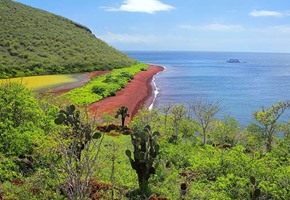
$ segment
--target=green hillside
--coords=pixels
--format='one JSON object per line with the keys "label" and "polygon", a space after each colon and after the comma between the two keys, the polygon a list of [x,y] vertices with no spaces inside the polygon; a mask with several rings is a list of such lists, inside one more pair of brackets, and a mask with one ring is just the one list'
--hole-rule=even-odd
{"label": "green hillside", "polygon": [[65,18],[9,0],[0,0],[0,78],[17,77],[22,76],[46,74],[71,73],[127,67],[137,63],[135,61],[124,54],[111,47],[107,44],[94,36],[88,28],[84,26]]}

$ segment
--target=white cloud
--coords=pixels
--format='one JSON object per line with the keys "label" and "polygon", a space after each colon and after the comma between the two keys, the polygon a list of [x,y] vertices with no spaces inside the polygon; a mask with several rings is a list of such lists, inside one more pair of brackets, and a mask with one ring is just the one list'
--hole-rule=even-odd
{"label": "white cloud", "polygon": [[249,32],[254,33],[256,33],[262,35],[274,35],[278,37],[279,35],[279,37],[284,35],[288,36],[290,33],[290,25],[278,25],[274,26],[271,26],[255,28],[249,29]]}
{"label": "white cloud", "polygon": [[290,34],[290,26],[288,25],[278,25],[280,26],[276,26],[268,27],[267,30],[269,32],[275,33],[276,35],[279,34],[288,34],[286,35]]}
{"label": "white cloud", "polygon": [[103,40],[109,43],[145,43],[150,41],[150,42],[158,40],[155,36],[151,35],[138,35],[123,33],[114,33],[108,32],[107,34],[100,36],[99,37]]}
{"label": "white cloud", "polygon": [[185,29],[194,29],[198,28],[195,26],[185,24],[181,25],[179,25],[178,28]]}
{"label": "white cloud", "polygon": [[216,23],[212,24],[206,25],[205,24],[204,29],[215,31],[228,31],[239,32],[244,30],[244,28],[240,25],[228,25]]}
{"label": "white cloud", "polygon": [[179,28],[186,29],[198,30],[213,31],[217,31],[234,32],[240,32],[246,30],[240,25],[229,25],[217,23],[213,23],[213,24],[202,25],[200,26],[184,25],[180,25]]}
{"label": "white cloud", "polygon": [[[156,48],[158,46],[165,46],[169,45],[173,43],[183,43],[184,39],[183,37],[169,34],[141,34],[121,33],[115,33],[109,32],[102,35],[98,35],[99,38],[108,43],[115,46],[121,46],[125,45],[126,47],[131,46],[138,46],[144,47],[146,46],[152,49]],[[134,49],[139,49],[135,47]]]}
{"label": "white cloud", "polygon": [[121,6],[117,8],[106,8],[106,11],[118,11],[137,12],[142,12],[152,14],[159,11],[169,11],[173,9],[174,9],[174,7],[163,3],[158,0],[125,0]]}
{"label": "white cloud", "polygon": [[178,32],[178,34],[168,33],[153,33],[149,34],[143,33],[140,34],[136,33],[116,33],[108,32],[98,36],[111,45],[119,49],[126,50],[178,50],[182,51],[184,50],[207,51],[246,51],[267,52],[265,51],[274,52],[289,52],[290,41],[289,36],[290,30],[290,26],[286,25],[276,26],[252,29],[236,34],[232,34],[232,32],[222,32],[222,34],[217,34],[213,33],[210,37],[202,32],[197,31],[195,32]]}
{"label": "white cloud", "polygon": [[268,17],[266,16],[275,17],[279,17],[283,16],[283,13],[281,12],[275,11],[263,10],[257,11],[259,10],[255,10],[251,12],[250,11],[249,15],[255,17]]}

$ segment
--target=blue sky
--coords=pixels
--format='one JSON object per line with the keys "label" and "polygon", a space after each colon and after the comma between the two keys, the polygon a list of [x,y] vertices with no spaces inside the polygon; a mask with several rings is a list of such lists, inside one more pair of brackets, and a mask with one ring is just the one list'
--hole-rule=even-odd
{"label": "blue sky", "polygon": [[197,51],[224,51],[247,52],[290,52],[290,0],[17,0],[18,2],[38,8],[69,18],[90,28],[95,35],[119,50],[173,50],[180,51],[184,50]]}

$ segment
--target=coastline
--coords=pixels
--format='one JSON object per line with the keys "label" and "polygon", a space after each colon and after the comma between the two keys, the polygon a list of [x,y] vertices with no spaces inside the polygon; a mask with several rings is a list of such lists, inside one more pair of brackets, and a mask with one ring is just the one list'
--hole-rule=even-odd
{"label": "coastline", "polygon": [[139,109],[145,106],[149,107],[154,101],[156,97],[154,94],[155,92],[155,88],[153,89],[152,81],[154,77],[165,69],[164,67],[156,65],[148,64],[150,66],[148,70],[139,72],[130,83],[128,83],[126,87],[116,93],[116,96],[108,97],[97,102],[92,103],[88,108],[89,113],[93,115],[99,116],[103,113],[115,114],[115,111],[122,106],[127,106],[129,111],[130,117],[125,121],[127,122],[131,120],[137,113]]}
{"label": "coastline", "polygon": [[151,88],[153,88],[154,89],[152,93],[152,95],[153,99],[152,99],[149,97],[147,101],[151,104],[148,104],[149,111],[150,110],[152,110],[154,106],[155,101],[159,93],[159,89],[156,84],[155,80],[157,75],[158,75],[162,72],[166,70],[166,68],[162,66],[163,68],[163,70],[154,75],[151,82]]}

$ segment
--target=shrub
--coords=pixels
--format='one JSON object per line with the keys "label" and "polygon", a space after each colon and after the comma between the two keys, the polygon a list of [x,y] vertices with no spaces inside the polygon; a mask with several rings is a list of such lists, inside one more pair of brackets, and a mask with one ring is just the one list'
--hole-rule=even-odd
{"label": "shrub", "polygon": [[93,85],[92,91],[93,93],[98,94],[102,96],[103,96],[103,94],[106,90],[103,86],[95,85],[94,87]]}

